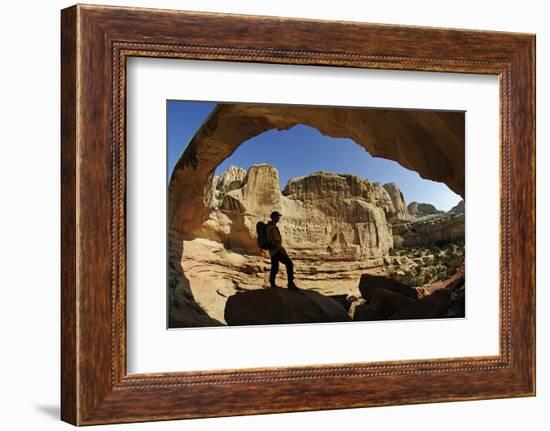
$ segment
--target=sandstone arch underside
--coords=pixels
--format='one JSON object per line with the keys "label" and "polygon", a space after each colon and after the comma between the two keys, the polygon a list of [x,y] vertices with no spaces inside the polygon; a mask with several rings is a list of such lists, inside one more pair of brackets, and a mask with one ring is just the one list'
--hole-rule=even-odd
{"label": "sandstone arch underside", "polygon": [[245,141],[271,129],[286,130],[298,124],[314,127],[327,136],[338,138],[349,138],[366,149],[373,156],[394,160],[403,166],[419,173],[423,178],[445,183],[450,189],[464,197],[464,161],[465,157],[464,134],[464,114],[457,112],[442,112],[349,108],[311,107],[282,105],[220,104],[213,111],[194,136],[174,168],[169,187],[169,206],[170,228],[182,233],[191,232],[207,218],[210,210],[205,203],[212,181],[215,169]]}

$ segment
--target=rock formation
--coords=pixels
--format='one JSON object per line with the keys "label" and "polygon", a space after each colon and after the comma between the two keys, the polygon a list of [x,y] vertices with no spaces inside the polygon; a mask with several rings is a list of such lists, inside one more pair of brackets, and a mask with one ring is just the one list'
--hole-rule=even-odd
{"label": "rock formation", "polygon": [[257,221],[267,221],[272,210],[277,210],[283,214],[280,226],[288,249],[300,255],[364,257],[385,256],[391,248],[422,246],[447,242],[464,237],[464,216],[460,214],[447,214],[436,209],[433,205],[414,202],[407,207],[402,192],[394,182],[382,185],[352,175],[318,172],[305,176],[291,179],[281,192],[278,171],[269,164],[252,165],[248,170],[231,166],[218,177],[213,177],[212,194],[209,203],[211,211],[207,221],[190,233],[194,237],[200,237],[222,242],[229,249],[254,255],[261,251],[257,247],[255,228]]}
{"label": "rock formation", "polygon": [[464,214],[465,212],[465,201],[463,200],[461,200],[458,204],[449,210],[448,213],[453,214]]}
{"label": "rock formation", "polygon": [[444,211],[437,210],[432,204],[421,203],[414,201],[409,204],[407,208],[410,215],[417,218],[432,215],[439,214],[443,214]]}
{"label": "rock formation", "polygon": [[368,300],[376,291],[381,290],[392,292],[410,298],[414,300],[418,299],[418,293],[416,289],[398,281],[387,277],[380,276],[369,274],[362,274],[359,283],[359,289],[363,298]]}
{"label": "rock formation", "polygon": [[388,214],[389,217],[400,220],[406,220],[410,218],[403,194],[395,183],[388,183],[383,186],[391,198],[394,210],[394,214]]}
{"label": "rock formation", "polygon": [[252,165],[242,180],[234,179],[236,171],[242,178],[242,173],[233,167],[223,173],[217,182],[218,186],[224,178],[231,178],[231,186],[225,194],[222,187],[217,187],[217,197],[209,219],[192,234],[196,236],[218,240],[232,250],[252,254],[259,252],[256,240],[255,226],[258,221],[267,221],[271,212],[276,210],[284,214],[279,225],[285,240],[285,246],[291,251],[317,256],[334,255],[357,257],[372,257],[386,255],[393,246],[393,238],[389,221],[408,220],[402,193],[395,184],[381,185],[352,175],[318,172],[302,177],[291,179],[284,189],[280,191],[278,171],[268,164]]}
{"label": "rock formation", "polygon": [[270,129],[287,130],[298,123],[316,128],[325,136],[350,138],[369,151],[371,155],[397,161],[404,167],[417,171],[422,177],[446,183],[456,193],[464,195],[464,114],[455,112],[343,108],[265,105],[243,104],[219,104],[197,132],[175,166],[169,185],[169,227],[183,234],[197,229],[209,217],[211,210],[208,206],[212,194],[213,174],[216,167],[236,150],[241,143]]}
{"label": "rock formation", "polygon": [[[218,177],[212,177],[208,203],[210,214],[207,220],[193,231],[183,234],[174,229],[170,231],[169,285],[170,327],[215,326],[230,324],[261,324],[263,318],[297,322],[312,316],[319,321],[334,321],[332,317],[322,317],[313,299],[319,299],[325,305],[338,302],[353,320],[376,320],[387,319],[436,290],[440,290],[439,280],[449,277],[464,260],[464,249],[460,244],[450,243],[442,249],[433,246],[464,238],[464,216],[460,214],[434,214],[417,218],[410,216],[398,186],[393,183],[382,185],[352,175],[321,172],[291,179],[282,191],[277,170],[267,164],[252,165],[248,170],[231,166]],[[298,284],[307,295],[299,300],[299,310],[293,310],[288,301],[294,292],[262,293],[258,290],[268,285],[269,259],[257,246],[255,227],[257,220],[267,221],[272,210],[277,210],[284,215],[279,223],[285,244],[295,263]],[[436,305],[434,297],[424,305],[416,305],[407,312],[409,316],[430,314]],[[276,315],[265,303],[285,304],[283,315]],[[240,316],[243,302],[252,301],[255,309]],[[459,301],[455,303],[454,316],[464,315]],[[285,286],[285,272],[280,270],[278,282]]]}
{"label": "rock formation", "polygon": [[463,214],[443,214],[441,215],[434,215],[416,220],[406,223],[399,223],[393,224],[393,238],[395,247],[413,247],[420,246],[439,245],[451,241],[465,238],[465,222]]}
{"label": "rock formation", "polygon": [[386,320],[419,319],[450,317],[465,317],[464,267],[460,267],[449,279],[432,284],[423,288],[416,289],[389,278],[364,274],[361,278],[359,287],[361,294],[361,298],[355,300],[351,306],[349,313],[353,320]]}
{"label": "rock formation", "polygon": [[389,318],[391,320],[414,319],[422,319],[446,317],[446,312],[451,304],[451,293],[446,290],[438,290],[433,293],[407,305],[394,312]]}
{"label": "rock formation", "polygon": [[246,170],[240,167],[237,167],[232,165],[224,171],[222,175],[218,179],[215,183],[215,188],[221,192],[226,193],[230,191],[241,187],[243,181],[246,174]]}
{"label": "rock formation", "polygon": [[[256,165],[247,170],[232,166],[216,178],[214,170],[245,141],[271,129],[286,130],[298,124],[314,127],[324,135],[351,139],[374,156],[393,160],[429,179],[444,183],[464,197],[464,113],[370,109],[238,104],[219,104],[197,132],[175,166],[169,185],[169,285],[170,327],[207,326],[223,325],[230,322],[252,324],[265,316],[285,322],[311,321],[312,316],[319,321],[345,321],[348,315],[363,319],[387,318],[420,301],[381,287],[367,299],[362,297],[357,283],[362,273],[410,277],[412,287],[438,280],[452,268],[434,254],[428,258],[437,263],[432,271],[417,271],[427,257],[417,257],[413,248],[463,237],[463,215],[431,214],[428,220],[416,217],[426,209],[417,207],[410,215],[400,189],[393,183],[382,185],[350,175],[319,172],[292,180],[281,190],[277,171],[269,165]],[[264,292],[269,265],[269,258],[261,253],[256,244],[255,225],[258,220],[266,221],[273,209],[283,213],[280,226],[286,246],[296,262],[298,285],[304,289],[299,308],[283,306],[286,316],[274,315],[275,310],[267,308],[245,323],[235,313],[246,299],[260,305],[266,296],[284,306],[293,292]],[[403,247],[414,247],[398,257],[394,252]]]}
{"label": "rock formation", "polygon": [[337,301],[314,291],[301,290],[297,291],[291,291],[281,288],[270,288],[237,293],[227,300],[224,313],[226,322],[230,325],[251,325],[297,323],[314,323],[343,322],[351,320],[344,307]]}

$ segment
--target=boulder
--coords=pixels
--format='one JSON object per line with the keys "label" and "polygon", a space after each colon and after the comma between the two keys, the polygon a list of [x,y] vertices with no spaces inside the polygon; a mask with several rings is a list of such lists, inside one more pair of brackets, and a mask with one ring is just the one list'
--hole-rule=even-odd
{"label": "boulder", "polygon": [[422,319],[446,317],[446,313],[451,303],[451,294],[448,290],[442,289],[436,291],[429,295],[422,298],[399,310],[389,317],[390,320],[417,319]]}
{"label": "boulder", "polygon": [[359,283],[359,289],[363,298],[368,299],[380,289],[392,292],[414,300],[418,298],[418,293],[416,289],[412,287],[391,278],[369,274],[362,274]]}
{"label": "boulder", "polygon": [[371,293],[369,302],[375,306],[376,304],[377,312],[383,319],[387,318],[391,315],[415,301],[414,299],[389,290],[379,288],[381,289],[376,289]]}
{"label": "boulder", "polygon": [[236,293],[227,300],[224,315],[227,325],[252,325],[298,323],[313,323],[350,321],[348,314],[342,305],[337,301],[314,291],[308,291],[302,290],[294,291],[282,288],[269,288]]}
{"label": "boulder", "polygon": [[366,304],[359,307],[354,316],[354,320],[385,320],[398,311],[409,305],[415,301],[414,299],[383,288],[377,288],[371,290]]}
{"label": "boulder", "polygon": [[363,300],[358,302],[354,303],[350,309],[350,314],[351,318],[355,321],[371,321],[382,320],[382,318],[379,314],[377,304],[370,304]]}
{"label": "boulder", "polygon": [[437,290],[445,289],[451,292],[456,290],[460,290],[464,285],[465,281],[465,275],[464,266],[458,268],[456,272],[450,277],[444,280],[440,280],[440,281],[423,286],[421,290],[423,296],[429,295]]}

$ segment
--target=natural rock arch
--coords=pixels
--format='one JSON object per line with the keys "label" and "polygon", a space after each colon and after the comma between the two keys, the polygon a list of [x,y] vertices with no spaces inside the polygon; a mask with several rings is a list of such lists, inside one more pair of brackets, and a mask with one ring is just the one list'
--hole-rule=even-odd
{"label": "natural rock arch", "polygon": [[281,105],[236,104],[220,104],[213,111],[194,136],[174,168],[169,187],[169,216],[170,228],[184,234],[197,228],[208,216],[210,209],[205,205],[215,169],[244,142],[271,129],[286,130],[298,124],[314,127],[327,136],[338,138],[349,138],[365,148],[372,156],[382,157],[396,161],[406,168],[416,171],[424,178],[444,183],[452,190],[464,197],[464,114],[455,112],[420,111],[353,108],[325,108]]}

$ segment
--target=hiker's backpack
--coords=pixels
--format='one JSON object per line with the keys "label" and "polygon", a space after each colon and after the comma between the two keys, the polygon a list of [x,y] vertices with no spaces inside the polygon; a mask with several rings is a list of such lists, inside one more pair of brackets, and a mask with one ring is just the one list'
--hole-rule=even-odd
{"label": "hiker's backpack", "polygon": [[261,221],[259,221],[256,225],[257,240],[258,244],[261,249],[267,250],[271,247],[269,247],[269,243],[267,239],[267,224]]}

